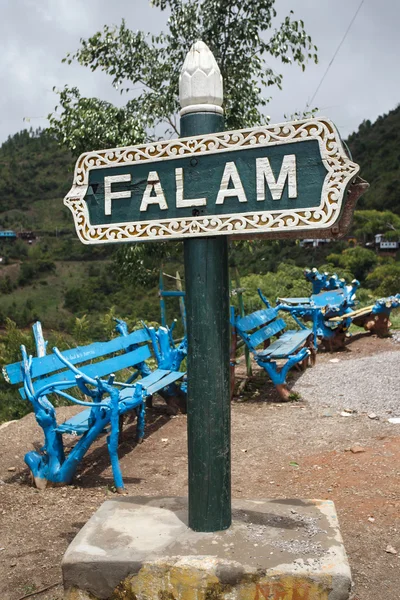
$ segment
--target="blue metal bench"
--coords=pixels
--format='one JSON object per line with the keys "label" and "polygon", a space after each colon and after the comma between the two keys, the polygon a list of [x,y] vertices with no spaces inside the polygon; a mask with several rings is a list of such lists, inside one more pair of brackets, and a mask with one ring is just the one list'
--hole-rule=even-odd
{"label": "blue metal bench", "polygon": [[360,309],[356,309],[356,292],[360,284],[358,280],[353,280],[349,285],[335,274],[319,273],[317,269],[305,270],[305,278],[312,283],[313,293],[307,298],[278,298],[277,303],[281,310],[288,312],[294,318],[313,322],[314,340],[315,346],[319,345],[331,351],[344,347],[346,339],[349,335],[349,330],[352,323],[382,337],[389,335],[389,328],[391,324],[389,319],[391,310],[399,306],[400,294],[378,300],[374,304]]}
{"label": "blue metal bench", "polygon": [[[348,314],[352,312],[355,302],[354,293],[353,289],[340,288],[327,291],[322,291],[317,294],[313,294],[308,298],[277,298],[277,305],[281,310],[290,313],[295,320],[301,319],[307,322],[311,321],[313,325],[314,339],[314,346],[320,345],[325,346],[332,351],[343,346],[352,321]],[[335,317],[340,317],[340,322],[330,321],[330,319]]]}
{"label": "blue metal bench", "polygon": [[290,397],[290,392],[287,386],[286,378],[290,369],[295,366],[302,368],[315,363],[316,352],[313,343],[313,332],[300,323],[300,330],[286,330],[286,322],[278,316],[279,308],[272,308],[263,296],[263,302],[268,303],[268,307],[243,317],[236,317],[232,308],[231,311],[231,325],[249,349],[259,366],[265,369],[276,388],[282,400],[287,401]]}
{"label": "blue metal bench", "polygon": [[[122,335],[107,342],[95,343],[61,352],[55,347],[52,354],[35,357],[28,356],[25,347],[21,347],[23,361],[3,367],[3,375],[12,384],[24,384],[19,393],[32,403],[37,422],[43,429],[45,440],[44,445],[40,452],[32,451],[26,454],[25,461],[30,469],[37,487],[44,488],[49,484],[67,484],[71,482],[79,463],[97,437],[102,433],[108,432],[107,443],[116,489],[120,492],[124,487],[118,456],[119,418],[127,412],[135,409],[137,416],[137,441],[142,441],[144,434],[146,400],[155,393],[168,389],[186,374],[166,367],[167,361],[162,351],[169,345],[169,333],[164,327],[156,331],[147,328]],[[64,397],[86,409],[63,423],[57,424],[55,409],[49,398],[51,394]],[[71,434],[81,438],[66,456],[63,441],[63,434]],[[151,373],[145,361],[151,357],[149,342],[154,341],[154,351],[160,367]],[[79,390],[91,402],[72,395],[74,388]],[[126,370],[135,367],[134,373],[125,378]],[[116,381],[115,376],[120,371],[122,381]]]}
{"label": "blue metal bench", "polygon": [[[315,268],[307,269],[304,271],[304,275],[307,281],[309,281],[312,285],[312,294],[318,294],[322,291],[337,290],[335,289],[345,288],[347,284],[346,283],[345,279],[339,278],[337,274],[328,275],[330,273],[321,273]],[[351,283],[354,283],[358,280],[355,280]]]}
{"label": "blue metal bench", "polygon": [[[352,321],[348,314],[352,312],[356,304],[356,291],[360,285],[358,280],[354,280],[348,285],[344,279],[339,278],[336,274],[320,273],[315,268],[311,270],[307,269],[304,273],[306,279],[311,282],[313,291],[309,297],[297,298],[277,298],[277,304],[281,310],[289,313],[299,323],[298,319],[312,323],[314,335],[314,345],[324,346],[331,351],[343,347]],[[329,320],[335,317],[341,317],[338,322]]]}
{"label": "blue metal bench", "polygon": [[[389,330],[391,326],[390,317],[391,311],[400,307],[400,294],[396,294],[396,295],[376,300],[375,304],[347,313],[346,318],[351,320],[356,325],[363,328],[368,331],[381,337],[385,337],[391,334]],[[341,321],[341,317],[332,317],[329,322],[338,325]]]}
{"label": "blue metal bench", "polygon": [[[187,355],[187,337],[185,336],[177,345],[172,335],[173,328],[160,326],[157,330],[152,327],[147,327],[143,322],[143,327],[146,329],[152,344],[154,354],[159,368],[174,371],[179,371],[182,363]],[[186,414],[186,400],[187,384],[186,374],[178,389],[174,383],[157,393],[167,402],[170,414],[176,414],[179,410]],[[115,318],[116,324],[116,330],[120,335],[125,336],[129,335],[128,327],[125,321]],[[150,374],[151,370],[145,362],[140,365],[140,374],[143,376]],[[147,401],[147,406],[152,406],[152,399],[150,396]]]}

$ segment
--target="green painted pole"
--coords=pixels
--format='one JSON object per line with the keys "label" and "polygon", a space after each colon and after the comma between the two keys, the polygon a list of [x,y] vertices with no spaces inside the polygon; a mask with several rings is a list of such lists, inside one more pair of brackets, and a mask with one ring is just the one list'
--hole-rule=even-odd
{"label": "green painted pole", "polygon": [[[231,523],[230,411],[230,388],[229,365],[230,341],[229,314],[229,278],[227,237],[215,237],[186,239],[184,243],[188,348],[188,407],[189,527],[195,531],[208,532],[228,529]],[[224,130],[224,119],[222,109],[222,79],[214,58],[207,46],[201,42],[196,42],[186,58],[180,79],[181,119],[181,137],[201,134],[212,133]],[[208,75],[199,85],[204,70]],[[190,88],[190,80],[193,75],[196,81]],[[206,68],[202,69],[202,60]]]}

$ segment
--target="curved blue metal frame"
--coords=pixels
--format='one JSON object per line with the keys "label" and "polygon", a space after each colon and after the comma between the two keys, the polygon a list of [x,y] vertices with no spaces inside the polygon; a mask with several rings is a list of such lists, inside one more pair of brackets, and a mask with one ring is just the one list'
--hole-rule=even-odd
{"label": "curved blue metal frame", "polygon": [[[144,436],[146,400],[152,393],[147,390],[161,391],[165,388],[165,393],[176,394],[177,387],[168,373],[178,372],[187,351],[185,339],[177,348],[170,345],[170,335],[168,329],[162,327],[157,331],[152,328],[146,328],[153,347],[158,366],[157,371],[153,373],[145,361],[135,365],[137,370],[125,382],[115,381],[115,374],[110,374],[107,380],[90,376],[65,357],[57,348],[53,348],[53,352],[74,378],[68,380],[60,377],[60,381],[40,385],[40,377],[34,384],[32,378],[32,365],[33,357],[28,355],[25,347],[21,346],[22,357],[21,374],[25,396],[32,404],[38,424],[42,427],[44,434],[44,444],[40,451],[31,451],[26,454],[25,461],[32,473],[38,487],[45,487],[50,481],[53,485],[70,483],[80,462],[94,440],[109,426],[110,428],[107,443],[115,484],[118,491],[124,490],[124,485],[118,459],[118,445],[120,416],[134,409],[137,415],[137,424],[136,435],[139,442]],[[47,397],[52,393],[59,395],[78,405],[89,409],[87,418],[82,418],[76,433],[83,434],[67,456],[64,451],[62,434],[71,432],[71,424],[67,426],[57,424],[55,408]],[[83,401],[73,396],[65,390],[75,386],[93,401]],[[36,327],[35,332],[40,338],[40,356],[45,357],[46,342],[42,339],[41,329]],[[117,319],[117,332],[124,336],[129,335],[126,323]],[[142,380],[132,383],[139,376],[150,379],[147,385],[142,385]],[[140,347],[136,344],[126,348],[126,352],[132,352]],[[166,386],[162,386],[165,377]]]}

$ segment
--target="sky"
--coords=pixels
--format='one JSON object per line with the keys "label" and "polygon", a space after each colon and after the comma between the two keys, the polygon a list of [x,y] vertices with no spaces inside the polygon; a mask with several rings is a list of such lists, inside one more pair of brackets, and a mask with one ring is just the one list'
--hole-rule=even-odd
{"label": "sky", "polygon": [[[112,88],[109,78],[101,73],[92,73],[85,67],[60,63],[64,56],[78,48],[80,39],[90,37],[105,24],[119,24],[124,17],[130,29],[158,32],[165,28],[167,15],[150,6],[149,0],[37,0],[0,0],[0,144],[9,136],[26,127],[47,127],[47,114],[54,110],[58,98],[52,87],[61,88],[66,84],[77,86],[84,96],[95,96],[119,104],[123,101],[118,92]],[[373,121],[379,116],[395,108],[400,102],[400,82],[398,60],[400,53],[399,19],[400,15],[400,4],[398,0],[364,0],[358,15],[316,95],[313,106],[319,108],[319,114],[331,118],[345,139],[365,118]],[[277,0],[275,5],[281,22],[292,8],[296,18],[303,19],[306,29],[318,47],[319,65],[309,63],[304,73],[297,66],[287,66],[271,61],[271,65],[284,75],[283,91],[271,87],[266,94],[273,96],[267,110],[273,124],[281,121],[298,111],[303,111],[315,92],[362,0]]]}

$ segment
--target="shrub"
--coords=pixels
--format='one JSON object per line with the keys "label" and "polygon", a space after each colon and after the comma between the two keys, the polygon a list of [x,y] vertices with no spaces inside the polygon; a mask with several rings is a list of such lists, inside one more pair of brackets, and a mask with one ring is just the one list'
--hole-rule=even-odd
{"label": "shrub", "polygon": [[366,278],[366,284],[382,297],[383,297],[400,293],[400,264],[393,262],[383,264],[376,267]]}
{"label": "shrub", "polygon": [[361,281],[364,281],[369,271],[377,264],[378,260],[375,252],[359,246],[355,246],[357,247],[345,249],[341,254],[332,254],[327,257],[328,262],[330,262],[335,266],[339,266],[347,270],[353,274],[355,278]]}

